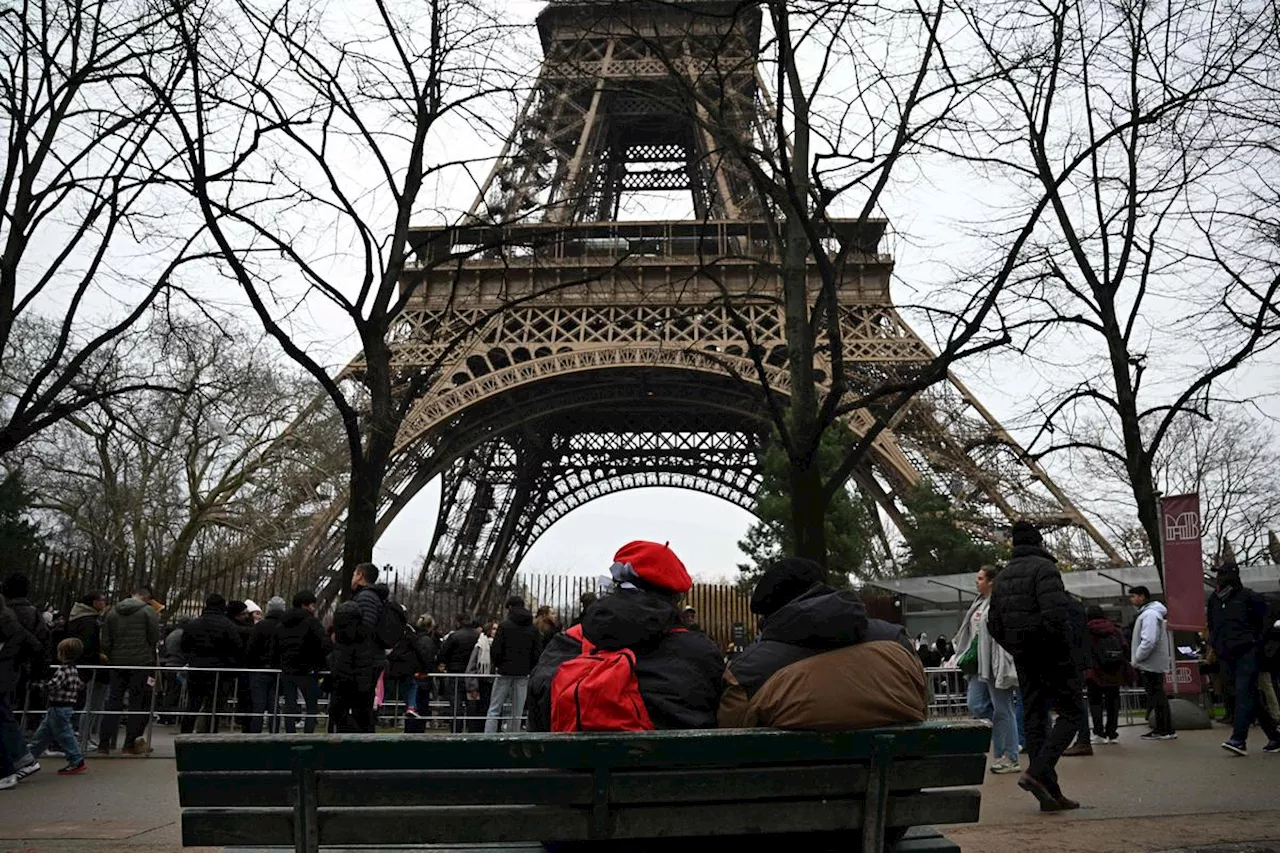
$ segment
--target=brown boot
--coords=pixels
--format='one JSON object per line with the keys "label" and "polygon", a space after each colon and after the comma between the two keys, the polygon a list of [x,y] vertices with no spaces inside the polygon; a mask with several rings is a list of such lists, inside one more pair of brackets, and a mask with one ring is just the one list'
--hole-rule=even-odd
{"label": "brown boot", "polygon": [[1077,743],[1066,750],[1061,754],[1065,757],[1086,756],[1092,756],[1094,753],[1091,743]]}
{"label": "brown boot", "polygon": [[1022,774],[1018,781],[1019,787],[1033,794],[1039,802],[1042,811],[1058,811],[1063,809],[1044,783],[1027,772]]}

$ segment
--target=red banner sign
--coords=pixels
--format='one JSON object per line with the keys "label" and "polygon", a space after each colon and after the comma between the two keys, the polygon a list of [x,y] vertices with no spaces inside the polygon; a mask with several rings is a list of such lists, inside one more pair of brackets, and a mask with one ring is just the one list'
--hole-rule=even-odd
{"label": "red banner sign", "polygon": [[1175,687],[1173,681],[1174,673],[1166,673],[1164,684],[1166,694],[1173,695],[1189,696],[1200,695],[1202,691],[1202,680],[1198,661],[1177,661],[1175,667],[1177,686]]}
{"label": "red banner sign", "polygon": [[1173,630],[1202,631],[1206,629],[1200,513],[1198,494],[1165,497],[1161,499],[1164,576],[1164,587],[1169,625]]}

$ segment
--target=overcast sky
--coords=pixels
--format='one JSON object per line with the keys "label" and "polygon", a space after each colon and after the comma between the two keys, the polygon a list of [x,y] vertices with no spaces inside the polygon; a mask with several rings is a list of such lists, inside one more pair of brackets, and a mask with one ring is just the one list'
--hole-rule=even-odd
{"label": "overcast sky", "polygon": [[[534,546],[523,563],[524,571],[599,574],[606,570],[617,547],[636,538],[668,541],[696,576],[707,580],[731,577],[741,556],[736,544],[752,521],[749,513],[713,497],[674,489],[641,489],[605,497],[580,507],[555,524]],[[1003,187],[949,167],[936,170],[901,172],[885,198],[883,212],[893,224],[884,248],[896,257],[892,295],[897,303],[922,303],[939,294],[952,270],[975,257],[982,229],[1008,201]],[[1005,350],[991,358],[965,363],[955,372],[986,406],[1020,439],[1026,441],[1037,396],[1065,381],[1078,366],[1099,358],[1097,350],[1074,343],[1035,352],[1033,357]],[[313,353],[338,371],[357,350],[349,322],[324,299],[310,298],[291,308],[291,328]],[[400,514],[376,548],[375,560],[403,568],[413,566],[430,544],[439,498],[439,486],[433,483]],[[1276,396],[1280,389],[1280,363],[1271,355],[1237,377],[1234,388],[1272,416],[1280,415]],[[425,192],[424,207],[456,211],[468,207],[478,177],[456,171],[434,179]],[[450,157],[457,151],[498,150],[500,138],[462,128],[445,137]],[[204,290],[255,325],[239,293],[213,281]],[[1065,487],[1079,491],[1083,484],[1072,475],[1070,458],[1056,456],[1045,463]],[[1195,361],[1197,353],[1174,347],[1152,351],[1163,367],[1177,367],[1181,360]],[[508,4],[515,14],[528,21],[542,4],[523,0]],[[336,258],[344,253],[343,234],[325,234]],[[539,51],[530,29],[524,43],[531,58]],[[338,165],[357,174],[363,164],[352,160]],[[289,280],[277,282],[281,292],[288,294]],[[482,177],[489,164],[472,169]],[[916,329],[932,344],[927,328]],[[347,9],[364,9],[356,0]],[[1168,316],[1176,319],[1176,305]]]}

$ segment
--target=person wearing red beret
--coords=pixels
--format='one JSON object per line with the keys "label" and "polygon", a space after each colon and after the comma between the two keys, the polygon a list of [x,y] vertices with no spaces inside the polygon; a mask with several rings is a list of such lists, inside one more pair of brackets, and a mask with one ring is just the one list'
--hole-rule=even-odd
{"label": "person wearing red beret", "polygon": [[552,685],[559,667],[583,654],[585,641],[587,648],[611,652],[628,649],[635,655],[634,674],[649,720],[656,729],[715,728],[724,668],[722,654],[705,633],[685,629],[678,605],[693,584],[685,566],[668,545],[636,540],[620,548],[609,571],[615,588],[585,609],[578,627],[556,635],[548,644],[530,678],[528,727],[530,731],[552,731]]}

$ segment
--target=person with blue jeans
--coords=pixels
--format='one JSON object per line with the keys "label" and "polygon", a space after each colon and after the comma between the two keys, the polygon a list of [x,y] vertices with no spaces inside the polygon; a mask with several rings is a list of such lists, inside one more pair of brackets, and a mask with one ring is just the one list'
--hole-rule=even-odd
{"label": "person with blue jeans", "polygon": [[52,743],[56,743],[62,750],[67,760],[67,765],[58,771],[58,775],[75,775],[86,771],[84,758],[71,723],[73,713],[83,691],[84,686],[74,662],[83,653],[84,645],[78,638],[68,638],[61,641],[57,648],[57,657],[60,665],[53,677],[46,683],[46,698],[47,706],[44,718],[36,732],[28,749],[37,760]]}
{"label": "person with blue jeans", "polygon": [[494,733],[498,731],[504,705],[509,701],[511,706],[507,728],[508,732],[520,730],[528,691],[528,677],[537,663],[541,652],[541,636],[534,626],[532,614],[518,595],[507,600],[507,616],[497,629],[491,650],[491,660],[496,677],[485,720],[485,733]]}
{"label": "person with blue jeans", "polygon": [[1233,735],[1221,747],[1240,756],[1247,755],[1247,736],[1255,716],[1269,740],[1262,750],[1266,753],[1280,754],[1280,725],[1258,696],[1258,682],[1261,670],[1260,647],[1269,624],[1267,602],[1256,592],[1243,587],[1236,563],[1228,562],[1218,568],[1216,590],[1207,603],[1207,618],[1210,644],[1220,660],[1226,685],[1229,690],[1234,686],[1235,706]]}
{"label": "person with blue jeans", "polygon": [[976,719],[986,719],[992,722],[992,744],[994,756],[991,772],[998,774],[1020,772],[1018,736],[1014,703],[1014,694],[1018,684],[1016,669],[1011,655],[992,640],[987,628],[987,621],[991,590],[998,572],[995,566],[985,566],[979,569],[975,582],[978,596],[971,606],[953,642],[957,653],[957,662],[968,676],[967,701],[971,715]]}

